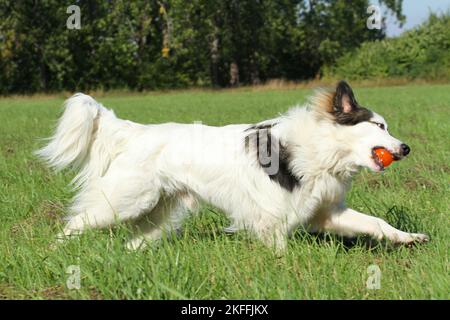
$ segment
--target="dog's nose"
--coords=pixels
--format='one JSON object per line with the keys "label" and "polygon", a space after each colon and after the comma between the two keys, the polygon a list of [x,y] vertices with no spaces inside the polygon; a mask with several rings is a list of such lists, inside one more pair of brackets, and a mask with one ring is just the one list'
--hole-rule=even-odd
{"label": "dog's nose", "polygon": [[405,144],[401,144],[400,148],[401,146],[401,149],[402,155],[405,156],[409,154],[410,152],[410,148],[409,146]]}

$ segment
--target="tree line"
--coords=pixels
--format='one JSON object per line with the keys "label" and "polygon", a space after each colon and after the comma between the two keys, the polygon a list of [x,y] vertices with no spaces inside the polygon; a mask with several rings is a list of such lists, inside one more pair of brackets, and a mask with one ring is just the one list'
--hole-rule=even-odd
{"label": "tree line", "polygon": [[323,68],[324,77],[344,77],[350,80],[394,78],[431,80],[450,81],[450,11],[440,14],[431,13],[426,21],[396,38],[387,38],[381,41],[365,42],[358,48],[341,56],[333,65]]}
{"label": "tree line", "polygon": [[[0,94],[78,90],[124,88],[136,90],[198,86],[224,87],[245,84],[255,84],[274,78],[300,80],[320,77],[323,66],[333,64],[336,59],[356,48],[363,42],[385,38],[385,28],[369,30],[367,26],[369,0],[189,0],[172,0],[168,1],[148,0],[125,1],[79,0],[74,2],[80,9],[80,29],[67,28],[67,19],[71,17],[67,10],[68,4],[57,0],[38,0],[20,1],[0,0]],[[402,22],[402,0],[382,0],[383,7]]]}

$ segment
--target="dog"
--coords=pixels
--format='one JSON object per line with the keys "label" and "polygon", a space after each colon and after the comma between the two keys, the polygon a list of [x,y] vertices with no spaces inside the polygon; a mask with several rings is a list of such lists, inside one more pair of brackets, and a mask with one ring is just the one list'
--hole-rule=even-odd
{"label": "dog", "polygon": [[278,117],[255,124],[241,124],[216,127],[196,123],[192,124],[169,123],[144,125],[121,119],[90,96],[79,93],[66,100],[64,112],[49,143],[36,153],[56,170],[72,167],[79,171],[73,182],[77,192],[70,207],[68,221],[58,239],[81,233],[87,228],[102,228],[126,221],[132,225],[133,235],[127,244],[128,249],[138,249],[162,237],[164,233],[178,230],[187,216],[198,211],[200,203],[206,202],[222,210],[233,223],[226,231],[246,230],[267,245],[281,251],[285,249],[288,237],[299,227],[315,232],[328,232],[347,237],[368,235],[378,240],[386,239],[397,244],[409,244],[428,241],[427,235],[400,231],[379,218],[360,213],[345,206],[345,196],[350,187],[352,177],[364,166],[377,173],[384,170],[383,163],[373,154],[376,148],[383,147],[390,151],[396,161],[404,158],[411,151],[408,146],[389,134],[387,123],[382,116],[359,105],[349,84],[341,80],[333,90],[318,90],[304,106],[296,106]]}

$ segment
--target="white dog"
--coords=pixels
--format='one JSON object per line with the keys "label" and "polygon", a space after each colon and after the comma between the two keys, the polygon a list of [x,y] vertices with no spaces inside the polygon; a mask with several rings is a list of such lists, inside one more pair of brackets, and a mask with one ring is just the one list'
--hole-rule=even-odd
{"label": "white dog", "polygon": [[319,91],[306,106],[294,108],[279,117],[253,125],[245,124],[214,127],[197,124],[179,124],[175,123],[143,125],[117,118],[113,111],[107,109],[87,95],[77,94],[66,101],[64,113],[49,144],[36,153],[58,170],[70,166],[80,169],[74,182],[78,190],[70,210],[71,214],[63,232],[64,236],[81,233],[85,228],[109,227],[120,221],[128,221],[134,224],[137,232],[127,245],[134,250],[151,240],[159,239],[163,233],[180,227],[182,219],[197,210],[199,201],[207,202],[221,209],[233,222],[231,230],[247,229],[266,244],[281,251],[285,246],[287,237],[300,225],[315,231],[326,231],[345,236],[369,235],[377,239],[385,238],[397,244],[428,241],[427,235],[407,233],[396,229],[381,219],[360,213],[346,207],[344,201],[353,175],[363,166],[377,172],[384,170],[383,164],[373,155],[376,147],[389,149],[397,161],[409,153],[409,147],[389,134],[385,120],[379,115],[358,105],[349,84],[341,80],[334,91]]}

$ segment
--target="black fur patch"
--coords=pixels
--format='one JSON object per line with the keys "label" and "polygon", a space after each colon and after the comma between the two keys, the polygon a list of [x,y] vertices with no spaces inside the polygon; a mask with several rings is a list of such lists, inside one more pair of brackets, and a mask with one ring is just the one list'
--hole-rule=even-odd
{"label": "black fur patch", "polygon": [[[253,125],[244,131],[251,131],[245,138],[245,151],[253,153],[262,169],[267,173],[270,179],[278,183],[282,187],[291,192],[296,186],[300,186],[300,179],[293,175],[293,174],[289,168],[290,157],[291,158],[288,148],[271,135],[271,128],[275,125],[261,125],[263,126]],[[260,158],[261,153],[268,156],[272,159],[278,159],[278,169],[275,173],[269,172],[270,164],[261,163]],[[278,150],[274,149],[275,144],[278,144]]]}
{"label": "black fur patch", "polygon": [[333,113],[335,117],[336,122],[342,125],[353,125],[357,124],[361,122],[368,121],[373,117],[373,112],[363,107],[358,106],[358,108],[353,111],[349,113],[339,112],[335,112]]}
{"label": "black fur patch", "polygon": [[[356,100],[353,91],[346,81],[340,81],[337,86],[335,95],[333,101],[333,109],[332,113],[334,116],[336,122],[342,125],[353,125],[357,124],[361,122],[367,121],[373,117],[372,111],[360,106]],[[350,112],[344,112],[343,102],[345,99],[351,106]]]}
{"label": "black fur patch", "polygon": [[284,188],[289,191],[292,191],[296,186],[300,186],[301,182],[297,177],[293,175],[293,174],[289,168],[290,156],[288,149],[284,146],[280,144],[279,155],[279,169],[277,174],[273,175],[269,175],[270,178],[280,184]]}

